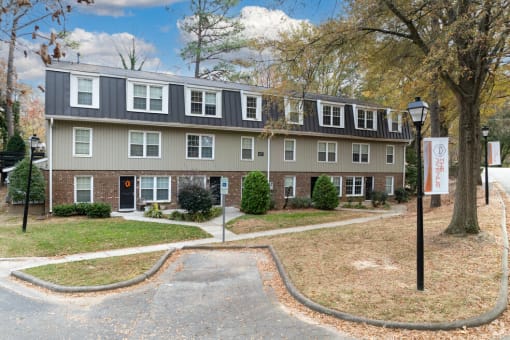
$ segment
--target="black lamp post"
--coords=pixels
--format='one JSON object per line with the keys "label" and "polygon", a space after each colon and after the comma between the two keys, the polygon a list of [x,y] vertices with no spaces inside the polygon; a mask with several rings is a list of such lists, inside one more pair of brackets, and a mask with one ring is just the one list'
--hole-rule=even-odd
{"label": "black lamp post", "polygon": [[485,200],[487,206],[489,203],[489,191],[488,170],[488,141],[489,127],[487,126],[483,126],[482,129],[482,134],[485,140]]}
{"label": "black lamp post", "polygon": [[39,143],[40,139],[35,134],[29,138],[30,152],[30,161],[28,178],[27,182],[27,186],[25,202],[23,219],[22,232],[26,232],[27,221],[30,191],[31,179],[32,171],[33,157],[35,149]]}
{"label": "black lamp post", "polygon": [[416,97],[414,102],[410,103],[407,107],[416,128],[417,134],[416,142],[417,144],[417,290],[424,291],[424,248],[423,225],[423,200],[422,177],[421,142],[422,138],[421,133],[421,127],[427,116],[429,106],[426,102],[421,101],[420,97]]}

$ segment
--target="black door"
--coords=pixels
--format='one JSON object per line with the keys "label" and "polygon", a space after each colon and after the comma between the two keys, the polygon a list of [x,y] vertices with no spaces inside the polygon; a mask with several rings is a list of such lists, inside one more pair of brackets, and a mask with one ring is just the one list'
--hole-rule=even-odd
{"label": "black door", "polygon": [[120,176],[119,179],[119,210],[135,210],[135,176]]}
{"label": "black door", "polygon": [[372,198],[373,179],[373,177],[365,177],[365,199],[367,200],[371,200]]}
{"label": "black door", "polygon": [[316,182],[318,178],[319,177],[311,177],[311,181],[310,196],[311,197],[313,196],[313,192]]}
{"label": "black door", "polygon": [[210,190],[213,202],[213,205],[220,205],[221,203],[221,187],[220,189],[221,181],[221,177],[210,177]]}

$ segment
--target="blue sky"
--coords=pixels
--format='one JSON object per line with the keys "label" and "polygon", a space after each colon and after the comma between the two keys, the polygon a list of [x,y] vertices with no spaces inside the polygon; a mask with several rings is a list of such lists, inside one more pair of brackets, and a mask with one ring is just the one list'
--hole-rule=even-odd
{"label": "blue sky", "polygon": [[[167,72],[183,75],[192,75],[189,65],[179,57],[179,51],[184,45],[184,35],[178,30],[177,21],[191,14],[189,1],[175,0],[114,0],[106,1],[96,0],[93,6],[75,5],[73,12],[67,16],[66,30],[71,33],[71,39],[79,43],[80,60],[84,63],[103,64],[121,67],[118,51],[125,53],[133,38],[135,39],[138,54],[146,59],[144,70]],[[282,30],[286,30],[302,21],[306,21],[316,24],[341,14],[341,5],[339,0],[318,0],[314,1],[300,0],[276,0],[242,0],[232,11],[232,15],[241,17],[248,37],[272,37]],[[25,59],[18,55],[16,65],[20,81],[28,83],[42,83],[44,70],[37,56],[32,55]],[[77,51],[66,49],[66,60],[75,61]],[[35,50],[35,44],[26,40],[25,44]],[[5,47],[0,52],[5,55]]]}

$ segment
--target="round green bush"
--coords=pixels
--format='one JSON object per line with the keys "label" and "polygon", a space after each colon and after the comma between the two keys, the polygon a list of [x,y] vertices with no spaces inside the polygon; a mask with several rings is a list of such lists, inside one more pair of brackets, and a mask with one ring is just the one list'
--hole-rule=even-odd
{"label": "round green bush", "polygon": [[249,173],[245,179],[243,185],[241,204],[241,210],[248,214],[265,214],[270,206],[270,199],[271,201],[269,184],[265,176],[259,171],[255,171]]}
{"label": "round green bush", "polygon": [[197,185],[190,185],[181,189],[178,195],[178,200],[181,207],[191,214],[195,214],[199,212],[203,214],[207,214],[212,207],[212,197],[209,191],[202,187]]}
{"label": "round green bush", "polygon": [[[8,191],[12,202],[24,202],[26,197],[26,193],[30,163],[29,159],[25,158],[16,164],[15,169],[9,174],[9,184]],[[32,172],[30,188],[30,193],[29,202],[45,202],[45,180],[41,171],[37,166],[33,165],[32,168]]]}
{"label": "round green bush", "polygon": [[9,139],[7,143],[6,150],[7,151],[25,153],[25,149],[26,147],[25,142],[22,137],[18,134],[17,133],[12,136]]}
{"label": "round green bush", "polygon": [[323,210],[332,210],[336,208],[339,204],[338,194],[337,190],[329,177],[325,175],[320,175],[315,184],[312,196],[312,201],[315,208]]}

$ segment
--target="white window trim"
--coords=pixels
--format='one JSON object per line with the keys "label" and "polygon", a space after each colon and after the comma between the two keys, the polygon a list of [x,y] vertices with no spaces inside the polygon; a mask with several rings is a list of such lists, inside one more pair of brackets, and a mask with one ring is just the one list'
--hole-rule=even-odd
{"label": "white window trim", "polygon": [[[198,117],[215,118],[222,118],[222,90],[217,88],[189,86],[185,86],[185,115],[188,116]],[[205,96],[203,96],[202,110],[202,114],[191,114],[191,91],[210,92],[214,92],[216,95],[216,115],[206,115],[204,110],[205,100]]]}
{"label": "white window trim", "polygon": [[[100,79],[97,74],[92,74],[76,72],[70,73],[70,106],[75,107],[88,108],[99,109],[99,103]],[[83,78],[92,80],[92,105],[88,105],[78,104],[78,78]]]}
{"label": "white window trim", "polygon": [[[242,136],[241,139],[241,145],[240,160],[243,161],[253,161],[254,159],[255,148],[255,144],[254,137]],[[243,156],[243,139],[251,139],[251,146],[252,146],[251,150],[252,150],[250,159],[244,159]]]}
{"label": "white window trim", "polygon": [[[387,113],[388,131],[391,132],[397,132],[401,133],[402,131],[402,113],[398,113],[395,111],[388,109],[387,108]],[[398,128],[397,130],[393,130],[392,127],[394,118],[396,118],[398,123]]]}
{"label": "white window trim", "polygon": [[[284,176],[284,194],[284,198],[294,198],[296,194],[296,176]],[[292,185],[293,191],[292,195],[288,196],[286,196],[286,192],[285,181],[286,178],[291,178],[293,179],[293,183]]]}
{"label": "white window trim", "polygon": [[[142,182],[142,178],[152,178],[153,180],[153,184],[152,189],[153,193],[152,195],[153,199],[152,200],[144,200],[144,202],[171,202],[171,196],[172,198],[171,189],[171,176],[140,176],[139,195],[139,196],[141,200],[142,185],[141,180]],[[154,200],[157,196],[157,178],[167,178],[169,179],[168,184],[168,199],[166,200]]]}
{"label": "white window trim", "polygon": [[[346,197],[361,197],[365,195],[365,177],[363,176],[346,176]],[[347,179],[352,178],[353,180],[353,192],[355,188],[355,182],[356,178],[361,178],[361,193],[359,194],[354,194],[347,192]]]}
{"label": "white window trim", "polygon": [[[161,137],[161,132],[157,131],[153,131],[133,130],[129,130],[128,133],[128,158],[137,159],[147,158],[150,159],[160,159],[161,157],[162,152]],[[143,133],[143,155],[141,156],[131,156],[131,134],[132,132],[141,133]],[[147,147],[147,134],[149,133],[154,133],[158,134],[158,156],[148,156],[146,155]]]}
{"label": "white window trim", "polygon": [[94,179],[92,175],[76,175],[78,176],[74,176],[74,185],[73,189],[74,199],[74,203],[80,203],[82,202],[77,202],[77,178],[90,178],[90,193],[91,191],[90,198],[91,198],[90,203],[93,203],[94,201]]}
{"label": "white window trim", "polygon": [[[289,124],[299,125],[303,125],[304,107],[304,99],[298,98],[291,98],[286,97],[284,98],[285,114],[286,122]],[[298,112],[299,114],[299,122],[294,122],[290,121],[290,117],[291,107],[290,102],[292,101],[298,101],[300,104],[300,108]]]}
{"label": "white window trim", "polygon": [[[377,122],[378,116],[378,109],[373,107],[363,106],[354,104],[352,105],[353,109],[353,113],[355,129],[361,130],[376,131],[377,131],[378,121]],[[372,111],[373,113],[373,127],[372,129],[361,127],[358,126],[358,111],[359,109],[367,111]],[[366,123],[366,119],[365,117],[365,121]]]}
{"label": "white window trim", "polygon": [[[334,183],[333,179],[337,177],[340,178],[340,187],[338,197],[342,197],[343,181],[343,180],[342,176],[330,176],[330,179],[333,184],[334,184]],[[336,189],[336,186],[335,187]]]}
{"label": "white window trim", "polygon": [[391,178],[391,191],[386,193],[390,196],[393,196],[394,194],[394,176],[386,176],[385,179],[385,193],[386,191],[386,180],[389,178]]}
{"label": "white window trim", "polygon": [[[169,100],[169,87],[168,83],[155,81],[151,81],[136,79],[126,79],[126,103],[127,111],[136,112],[156,113],[163,114],[168,114]],[[134,108],[134,85],[141,85],[147,87],[147,93],[146,102],[148,109],[144,110]],[[154,110],[150,110],[150,106],[149,87],[151,86],[158,87],[162,87],[162,111]]]}
{"label": "white window trim", "polygon": [[[337,163],[338,157],[338,143],[336,142],[319,140],[317,143],[317,162],[320,163]],[[324,161],[320,161],[319,158],[319,144],[321,143],[325,143],[326,145],[326,160]],[[335,144],[335,160],[333,161],[328,161],[329,145],[330,144]]]}
{"label": "white window trim", "polygon": [[[386,164],[395,164],[395,146],[393,145],[386,145],[385,152],[386,155],[385,160]],[[391,147],[392,149],[392,162],[390,163],[388,163],[388,147]]]}
{"label": "white window trim", "polygon": [[[241,96],[242,114],[242,118],[243,120],[254,121],[261,121],[262,119],[262,95],[256,93],[244,91],[241,91]],[[256,99],[256,117],[255,119],[247,117],[247,104],[246,106],[247,97],[255,97]]]}
{"label": "white window trim", "polygon": [[[215,135],[211,134],[202,134],[192,133],[188,133],[185,135],[186,153],[186,159],[193,160],[202,160],[211,161],[215,159]],[[199,148],[199,157],[189,157],[188,154],[188,136],[190,135],[199,136],[199,143],[200,141]],[[212,157],[210,158],[202,158],[202,138],[203,136],[212,137]]]}
{"label": "white window trim", "polygon": [[[369,164],[370,162],[370,144],[366,143],[352,143],[351,158],[351,162],[354,164]],[[368,147],[367,154],[368,152],[367,158],[367,162],[362,162],[361,158],[362,160],[361,154],[362,156],[361,150],[361,146],[363,145],[367,145]],[[360,146],[359,161],[357,162],[354,161],[352,156],[354,155],[354,145],[358,145]]]}
{"label": "white window trim", "polygon": [[[297,143],[296,139],[291,139],[285,138],[284,140],[283,147],[283,151],[284,153],[283,158],[284,162],[296,162],[296,155]],[[293,159],[291,160],[287,160],[286,157],[286,141],[293,141]]]}
{"label": "white window trim", "polygon": [[[72,153],[73,157],[92,157],[93,137],[93,130],[92,128],[78,127],[73,127],[73,142],[72,146],[73,150]],[[90,134],[89,135],[89,153],[87,154],[76,154],[76,130],[89,130]]]}
{"label": "white window trim", "polygon": [[[344,128],[345,126],[345,104],[330,102],[319,100],[317,100],[317,108],[319,123],[320,126],[325,127],[340,128]],[[339,126],[335,125],[332,124],[333,118],[331,118],[331,124],[328,125],[324,124],[323,119],[323,107],[325,106],[338,107],[340,108],[340,124]]]}

